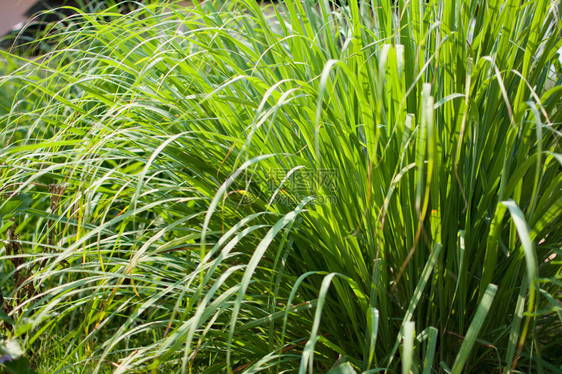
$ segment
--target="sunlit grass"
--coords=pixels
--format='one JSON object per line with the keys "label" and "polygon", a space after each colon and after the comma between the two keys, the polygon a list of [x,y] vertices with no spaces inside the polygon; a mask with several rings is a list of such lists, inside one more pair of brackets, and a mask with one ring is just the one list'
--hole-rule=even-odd
{"label": "sunlit grass", "polygon": [[288,2],[264,12],[276,15],[273,23],[254,2],[206,3],[188,10],[152,4],[123,17],[111,11],[83,16],[83,26],[62,31],[64,40],[46,56],[29,62],[3,52],[1,57],[12,64],[0,79],[1,206],[3,308],[12,321],[3,324],[3,334],[19,339],[39,372],[325,372],[431,372],[556,371],[561,365],[560,269],[562,186],[560,143],[562,78],[548,76],[562,44],[559,2],[479,1],[400,1],[398,6],[351,2],[347,8],[332,9],[328,2]]}

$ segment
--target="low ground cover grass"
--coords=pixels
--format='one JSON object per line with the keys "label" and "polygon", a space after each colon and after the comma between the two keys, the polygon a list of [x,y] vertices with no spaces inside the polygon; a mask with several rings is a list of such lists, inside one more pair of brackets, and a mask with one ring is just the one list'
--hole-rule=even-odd
{"label": "low ground cover grass", "polygon": [[289,1],[265,11],[253,2],[204,3],[187,10],[168,5],[149,5],[123,16],[111,10],[84,15],[51,39],[57,45],[49,54],[30,61],[4,52],[0,89],[0,194],[3,335],[20,345],[39,372],[182,372],[200,373],[227,372],[415,372],[555,372],[561,369],[561,315],[560,298],[562,182],[560,146],[562,79],[553,74],[562,44],[559,1],[398,1],[395,5],[350,1],[347,7],[335,8],[329,2]]}

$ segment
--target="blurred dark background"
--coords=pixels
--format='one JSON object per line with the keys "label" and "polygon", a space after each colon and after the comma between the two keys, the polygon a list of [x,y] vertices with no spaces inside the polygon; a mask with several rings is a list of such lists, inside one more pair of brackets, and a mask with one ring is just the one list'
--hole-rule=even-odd
{"label": "blurred dark background", "polygon": [[0,4],[0,47],[12,52],[36,55],[46,52],[51,46],[49,41],[45,40],[38,42],[36,41],[42,38],[60,21],[76,13],[71,7],[85,11],[93,11],[117,5],[119,11],[123,13],[129,12],[144,1],[118,0],[20,0],[6,1],[2,0]]}

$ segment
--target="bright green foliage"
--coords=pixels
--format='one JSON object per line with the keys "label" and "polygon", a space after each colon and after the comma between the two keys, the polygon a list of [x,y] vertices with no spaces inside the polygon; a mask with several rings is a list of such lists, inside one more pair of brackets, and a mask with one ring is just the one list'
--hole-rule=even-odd
{"label": "bright green foliage", "polygon": [[63,41],[48,56],[28,62],[3,54],[13,66],[1,79],[0,178],[3,246],[1,287],[6,317],[3,333],[19,339],[40,372],[123,372],[202,373],[229,372],[405,373],[526,371],[555,372],[562,367],[562,310],[560,303],[562,180],[561,166],[562,78],[554,75],[561,40],[560,2],[545,0],[430,1],[350,2],[348,7],[336,9],[328,2],[286,0],[282,6],[263,9],[253,2],[204,3],[189,10],[153,4],[122,17],[110,12],[84,16],[82,28],[63,31]]}

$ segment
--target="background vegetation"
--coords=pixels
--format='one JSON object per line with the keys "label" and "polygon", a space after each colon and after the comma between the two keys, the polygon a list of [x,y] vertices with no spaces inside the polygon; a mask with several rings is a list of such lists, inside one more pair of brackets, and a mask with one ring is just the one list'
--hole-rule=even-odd
{"label": "background vegetation", "polygon": [[562,182],[560,145],[562,80],[557,52],[562,45],[559,1],[540,0],[437,1],[357,2],[339,8],[328,2],[287,0],[277,8],[244,1],[197,4],[188,10],[171,5],[146,5],[124,16],[112,9],[76,16],[42,39],[56,46],[47,54],[32,60],[2,51],[0,87],[0,193],[2,362],[5,371],[28,363],[39,372],[114,373],[313,372],[349,373],[402,372],[558,372],[562,368],[560,299]]}

